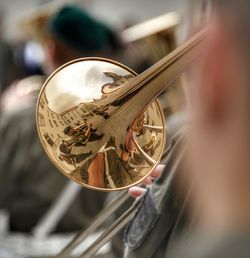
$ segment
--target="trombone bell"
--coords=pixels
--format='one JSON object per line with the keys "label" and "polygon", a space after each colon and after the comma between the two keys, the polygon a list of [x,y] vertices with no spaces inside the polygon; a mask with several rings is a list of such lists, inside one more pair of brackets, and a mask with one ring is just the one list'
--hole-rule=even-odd
{"label": "trombone bell", "polygon": [[[147,177],[160,161],[165,144],[165,123],[162,110],[158,101],[154,101],[145,109],[146,105],[139,113],[136,104],[132,102],[133,96],[141,93],[132,91],[130,95],[129,81],[136,76],[135,72],[125,66],[110,60],[99,58],[85,58],[75,60],[62,66],[53,73],[44,84],[38,99],[36,116],[37,128],[42,145],[50,159],[62,173],[72,180],[88,188],[103,191],[111,191],[125,189],[140,182]],[[139,97],[143,100],[143,94]]]}

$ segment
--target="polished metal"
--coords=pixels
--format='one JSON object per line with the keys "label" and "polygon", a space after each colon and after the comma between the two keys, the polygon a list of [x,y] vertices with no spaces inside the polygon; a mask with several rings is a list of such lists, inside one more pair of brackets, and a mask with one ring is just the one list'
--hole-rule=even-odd
{"label": "polished metal", "polygon": [[59,68],[46,82],[39,97],[37,109],[37,119],[39,135],[44,148],[51,159],[62,172],[71,179],[84,186],[94,189],[107,191],[120,190],[138,183],[144,179],[160,160],[165,141],[164,117],[158,101],[154,101],[145,112],[139,113],[126,108],[128,102],[131,96],[119,94],[121,89],[125,87],[127,82],[133,78],[136,74],[124,66],[109,60],[97,58],[88,58],[86,59],[78,59]]}
{"label": "polished metal", "polygon": [[158,95],[168,88],[171,84],[197,57],[197,47],[204,36],[204,30],[146,71],[138,76],[130,69],[116,62],[100,58],[88,58],[75,60],[61,67],[52,74],[45,83],[38,98],[36,119],[39,136],[44,149],[54,164],[68,177],[78,183],[89,188],[104,191],[121,190],[137,184],[147,177],[160,161],[165,143],[165,124],[163,113],[157,100]]}

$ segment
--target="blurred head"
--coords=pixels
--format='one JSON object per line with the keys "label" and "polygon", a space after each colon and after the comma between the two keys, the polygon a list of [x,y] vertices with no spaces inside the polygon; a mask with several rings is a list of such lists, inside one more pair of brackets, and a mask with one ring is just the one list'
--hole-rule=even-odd
{"label": "blurred head", "polygon": [[45,43],[49,61],[53,69],[73,59],[89,56],[111,56],[115,51],[119,49],[119,42],[114,33],[107,26],[96,20],[83,10],[78,7],[68,5],[61,9],[51,17],[48,23],[48,38]]}
{"label": "blurred head", "polygon": [[71,126],[67,126],[64,130],[64,134],[70,136],[72,136],[74,132],[73,128]]}
{"label": "blurred head", "polygon": [[[250,17],[249,13],[250,7],[250,1],[246,0],[214,0],[211,20],[208,26],[208,35],[202,47],[202,55],[198,63],[195,68],[195,82],[190,95],[192,104],[191,109],[193,120],[193,128],[191,133],[189,157],[188,161],[191,166],[192,176],[197,182],[198,188],[197,201],[203,203],[203,207],[209,207],[216,204],[215,200],[219,198],[225,206],[214,207],[213,211],[218,217],[218,221],[225,223],[227,220],[226,214],[233,214],[234,211],[238,211],[243,201],[249,198],[250,166],[250,161],[249,157],[250,149],[250,119],[249,115],[250,107],[250,85],[249,81],[250,55]],[[206,217],[216,217],[210,216],[211,208],[209,211],[205,208],[203,211]],[[232,210],[225,213],[225,207],[229,208],[231,203]],[[245,215],[250,216],[245,210]],[[208,206],[206,202],[211,202]]]}

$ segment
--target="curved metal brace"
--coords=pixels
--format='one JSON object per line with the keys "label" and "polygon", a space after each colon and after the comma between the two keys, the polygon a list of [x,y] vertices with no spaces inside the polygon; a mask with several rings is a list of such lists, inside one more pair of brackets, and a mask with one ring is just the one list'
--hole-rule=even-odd
{"label": "curved metal brace", "polygon": [[153,166],[158,162],[156,161],[147,154],[141,147],[138,143],[136,137],[136,135],[133,131],[132,138],[133,136],[133,140],[138,151],[143,157],[148,164],[152,166]]}
{"label": "curved metal brace", "polygon": [[143,128],[148,129],[152,131],[159,132],[163,132],[164,130],[165,129],[161,126],[155,126],[143,124]]}

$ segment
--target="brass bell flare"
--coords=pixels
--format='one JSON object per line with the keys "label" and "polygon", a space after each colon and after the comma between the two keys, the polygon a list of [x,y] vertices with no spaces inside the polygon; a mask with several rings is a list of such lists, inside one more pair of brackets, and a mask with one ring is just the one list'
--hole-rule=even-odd
{"label": "brass bell flare", "polygon": [[[82,185],[93,189],[105,191],[120,190],[139,183],[153,170],[160,160],[165,143],[165,124],[162,110],[158,101],[154,101],[145,111],[134,103],[135,92],[124,91],[129,81],[135,77],[136,73],[121,64],[106,59],[96,58],[85,58],[76,60],[65,65],[54,72],[48,79],[42,89],[37,103],[37,127],[41,142],[50,159],[67,177]],[[136,98],[143,100],[144,96],[137,93]]]}

